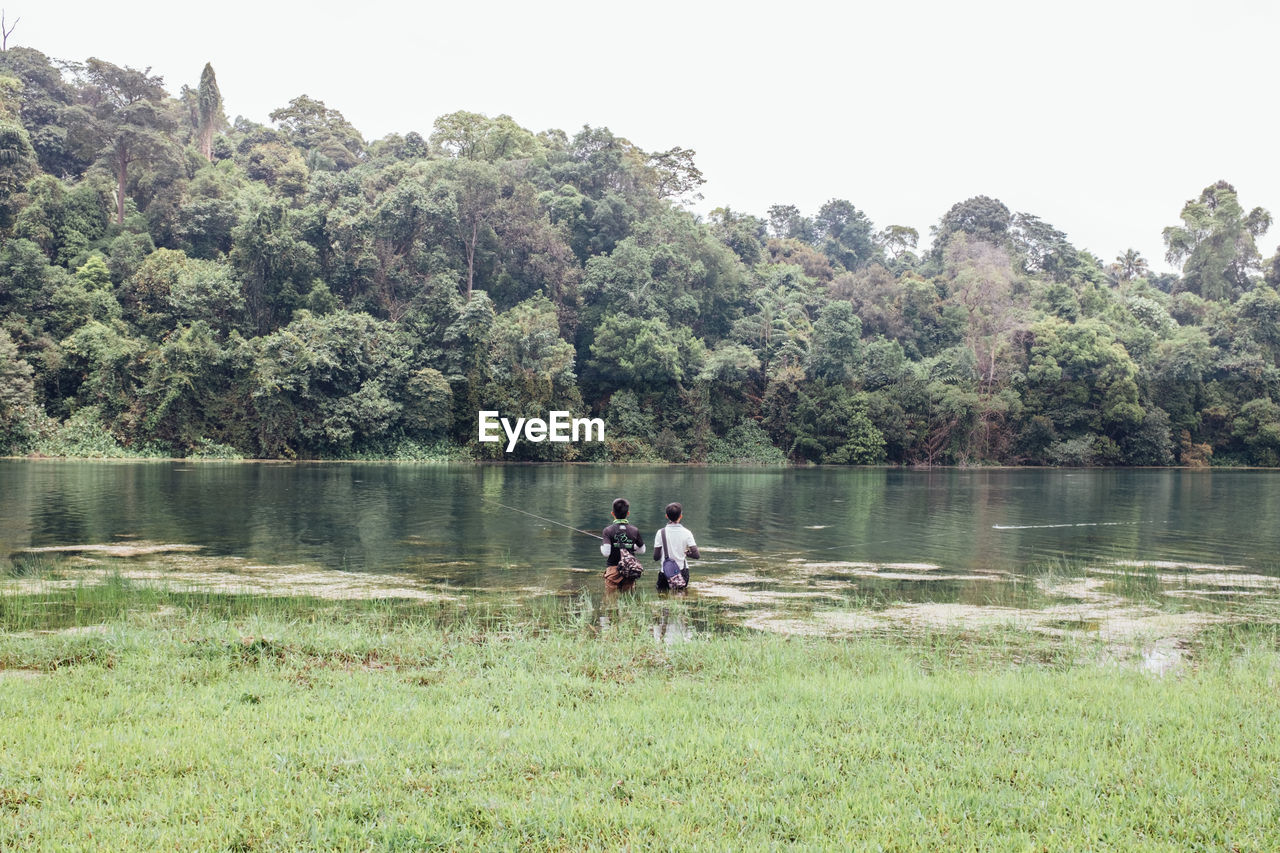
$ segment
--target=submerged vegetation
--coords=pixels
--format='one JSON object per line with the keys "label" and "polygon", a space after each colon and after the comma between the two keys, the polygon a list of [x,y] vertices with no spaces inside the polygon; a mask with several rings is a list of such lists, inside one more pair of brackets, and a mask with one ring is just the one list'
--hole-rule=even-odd
{"label": "submerged vegetation", "polygon": [[[755,213],[720,207],[701,218],[686,207],[703,181],[691,149],[645,152],[608,128],[530,131],[509,117],[453,112],[425,128],[368,142],[339,111],[303,94],[269,114],[270,124],[228,116],[211,66],[175,95],[158,76],[96,58],[63,64],[28,46],[0,51],[0,451],[49,455],[435,459],[484,458],[753,462],[1135,465],[1280,464],[1280,262],[1261,253],[1271,214],[1245,208],[1231,184],[1215,182],[1186,203],[1162,232],[1176,274],[1157,274],[1131,249],[1109,262],[1077,247],[1048,222],[983,195],[960,201],[941,215],[926,249],[913,227],[878,226],[850,201],[836,198],[811,213],[783,203]],[[605,419],[607,442],[520,445],[513,455],[475,441],[478,410],[525,418],[558,409]]]}
{"label": "submerged vegetation", "polygon": [[[1280,761],[1279,664],[1276,626],[1224,627],[1193,648],[1193,664],[1165,677],[1100,661],[1089,644],[1059,644],[1009,627],[837,640],[708,629],[709,613],[694,602],[626,598],[604,610],[583,598],[487,607],[450,602],[322,600],[163,590],[117,580],[105,585],[0,596],[0,848],[61,849],[91,844],[111,849],[579,849],[808,846],[913,849],[1093,848],[1270,849],[1280,843],[1276,762]],[[685,626],[675,643],[658,626]]]}

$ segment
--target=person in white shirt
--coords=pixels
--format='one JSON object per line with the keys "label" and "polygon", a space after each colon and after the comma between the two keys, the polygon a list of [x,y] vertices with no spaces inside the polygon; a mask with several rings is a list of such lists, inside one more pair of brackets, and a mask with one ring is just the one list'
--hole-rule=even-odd
{"label": "person in white shirt", "polygon": [[[665,512],[669,523],[657,533],[654,542],[654,560],[661,565],[665,555],[663,545],[664,538],[670,550],[670,558],[678,563],[687,586],[689,576],[688,559],[700,559],[700,554],[692,533],[681,524],[683,513],[682,505],[676,501],[667,505]],[[660,570],[657,580],[657,590],[666,592],[671,588],[668,580]]]}

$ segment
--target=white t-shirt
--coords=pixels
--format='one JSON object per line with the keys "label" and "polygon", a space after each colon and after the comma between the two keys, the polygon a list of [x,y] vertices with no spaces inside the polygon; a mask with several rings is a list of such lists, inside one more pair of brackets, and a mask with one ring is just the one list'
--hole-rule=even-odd
{"label": "white t-shirt", "polygon": [[655,549],[662,547],[664,535],[670,551],[663,549],[663,561],[669,557],[677,562],[683,570],[687,568],[686,550],[690,547],[697,547],[692,532],[685,528],[680,523],[669,523],[655,535],[654,544]]}

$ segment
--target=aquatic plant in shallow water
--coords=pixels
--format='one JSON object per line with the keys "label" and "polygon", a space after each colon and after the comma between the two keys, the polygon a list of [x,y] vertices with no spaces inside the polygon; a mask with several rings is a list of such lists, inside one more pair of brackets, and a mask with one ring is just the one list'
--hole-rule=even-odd
{"label": "aquatic plant in shallow water", "polygon": [[[6,597],[2,619],[16,630],[64,629],[98,624],[126,608],[129,596],[145,599],[145,607],[158,606],[166,593],[184,597],[182,607],[197,601],[248,602],[257,597],[299,602],[360,600],[392,602],[443,618],[440,614],[519,629],[557,630],[567,624],[609,627],[617,612],[643,612],[646,629],[665,639],[688,638],[737,626],[774,633],[836,637],[884,634],[914,635],[933,630],[984,631],[1006,628],[1043,635],[1063,643],[1082,639],[1105,644],[1110,655],[1123,660],[1160,644],[1185,643],[1205,626],[1243,618],[1240,601],[1255,608],[1280,600],[1280,579],[1223,566],[1050,560],[1024,574],[985,573],[963,575],[926,563],[817,562],[800,558],[771,564],[769,573],[754,569],[701,575],[686,598],[670,598],[645,591],[611,602],[592,590],[574,584],[501,588],[455,586],[450,571],[435,571],[430,560],[402,575],[343,571],[310,566],[266,566],[239,558],[209,556],[190,546],[132,541],[35,549],[15,558],[21,577],[0,578],[0,592]],[[665,624],[659,616],[677,604],[681,615]],[[524,573],[513,563],[509,576],[520,579]],[[1142,586],[1125,586],[1131,576],[1141,577]]]}

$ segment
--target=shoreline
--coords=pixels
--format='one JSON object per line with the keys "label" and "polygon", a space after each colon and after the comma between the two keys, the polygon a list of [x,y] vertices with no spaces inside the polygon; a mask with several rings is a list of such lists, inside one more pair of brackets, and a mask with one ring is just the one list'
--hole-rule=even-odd
{"label": "shoreline", "polygon": [[909,465],[877,464],[753,463],[675,462],[634,461],[513,461],[464,459],[412,460],[390,458],[372,459],[350,458],[316,459],[228,458],[133,456],[84,456],[0,455],[0,461],[67,462],[172,463],[304,465],[325,464],[367,464],[541,467],[567,466],[586,467],[676,467],[730,469],[748,468],[778,470],[865,470],[930,471],[943,470],[966,471],[1216,471],[1280,471],[1280,467],[1235,465],[1107,466],[987,465]]}

